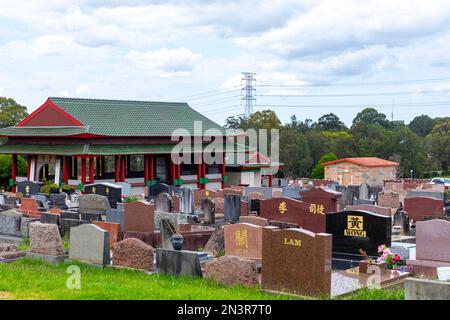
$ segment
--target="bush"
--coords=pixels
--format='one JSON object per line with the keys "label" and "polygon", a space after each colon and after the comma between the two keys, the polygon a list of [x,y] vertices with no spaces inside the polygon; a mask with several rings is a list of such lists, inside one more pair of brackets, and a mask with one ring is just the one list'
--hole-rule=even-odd
{"label": "bush", "polygon": [[311,174],[311,177],[315,179],[323,179],[324,177],[324,168],[321,164],[326,162],[338,159],[335,153],[328,153],[324,155],[323,155],[315,166]]}

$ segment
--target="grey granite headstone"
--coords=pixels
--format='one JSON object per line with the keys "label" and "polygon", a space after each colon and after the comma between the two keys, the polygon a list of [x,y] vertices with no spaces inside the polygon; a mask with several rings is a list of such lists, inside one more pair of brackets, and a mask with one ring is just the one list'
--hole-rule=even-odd
{"label": "grey granite headstone", "polygon": [[21,232],[21,236],[24,238],[29,238],[29,225],[34,222],[38,222],[41,220],[38,218],[34,218],[22,217],[21,220],[21,224],[20,228]]}
{"label": "grey granite headstone", "polygon": [[31,195],[31,198],[33,198],[37,200],[38,204],[38,206],[43,208],[47,210],[50,208],[49,205],[47,197],[43,195],[39,194],[37,195]]}
{"label": "grey granite headstone", "polygon": [[180,213],[189,214],[194,214],[195,210],[195,206],[194,195],[193,191],[189,188],[185,187],[181,189],[180,198]]}
{"label": "grey granite headstone", "polygon": [[100,265],[110,265],[110,259],[109,232],[104,230],[97,226],[92,224],[84,224],[77,227],[71,228],[70,235],[70,242],[69,259],[84,262]]}
{"label": "grey granite headstone", "polygon": [[85,194],[80,196],[78,200],[79,206],[79,212],[89,214],[106,214],[107,209],[110,209],[110,205],[107,197],[95,194]]}
{"label": "grey granite headstone", "polygon": [[226,194],[224,197],[224,219],[229,222],[234,223],[239,221],[239,219],[241,212],[241,197],[240,195],[236,195]]}
{"label": "grey granite headstone", "polygon": [[158,273],[179,276],[202,277],[202,273],[200,261],[199,254],[198,252],[182,250],[170,250],[158,248],[156,251],[156,268]]}
{"label": "grey granite headstone", "polygon": [[374,200],[364,199],[357,199],[353,201],[354,206],[355,205],[362,204],[367,204],[374,205],[375,203],[375,201]]}
{"label": "grey granite headstone", "polygon": [[176,231],[176,227],[170,219],[166,218],[162,218],[160,221],[160,227],[161,247],[164,249],[168,249],[173,250],[172,240],[172,236],[177,233]]}
{"label": "grey granite headstone", "polygon": [[61,229],[61,233],[63,236],[67,236],[71,234],[70,233],[71,228],[79,226],[83,224],[87,224],[90,222],[86,221],[77,219],[60,219]]}
{"label": "grey granite headstone", "polygon": [[295,199],[300,200],[301,198],[300,192],[306,190],[306,189],[299,187],[286,187],[282,188],[282,193],[283,197],[286,197]]}
{"label": "grey granite headstone", "polygon": [[6,211],[0,212],[0,235],[13,236],[17,237],[21,237],[21,219],[22,215],[17,211],[15,209],[11,209]]}
{"label": "grey granite headstone", "polygon": [[85,194],[95,194],[107,197],[111,208],[117,208],[117,202],[121,202],[122,196],[122,187],[119,185],[107,182],[102,182],[98,183],[90,184],[85,185]]}
{"label": "grey granite headstone", "polygon": [[243,195],[245,196],[249,196],[250,193],[256,192],[260,193],[264,195],[264,199],[271,199],[272,197],[272,188],[270,187],[245,187]]}
{"label": "grey granite headstone", "polygon": [[188,219],[189,215],[178,213],[163,212],[155,211],[154,216],[154,222],[155,230],[159,230],[160,224],[160,220],[164,218],[168,219],[174,224],[176,228],[178,228],[178,224],[183,223],[188,223]]}
{"label": "grey granite headstone", "polygon": [[124,229],[124,210],[122,209],[110,209],[106,211],[106,222],[108,222],[119,223],[121,226],[121,230],[123,233]]}
{"label": "grey granite headstone", "polygon": [[61,193],[59,194],[50,194],[50,205],[51,207],[55,207],[63,210],[68,208],[66,201],[67,201],[68,197],[66,193]]}
{"label": "grey granite headstone", "polygon": [[215,204],[213,200],[209,198],[207,198],[201,200],[201,207],[204,214],[204,223],[207,224],[214,224],[215,222]]}
{"label": "grey granite headstone", "polygon": [[58,214],[54,214],[46,212],[42,212],[41,215],[40,219],[40,223],[45,224],[54,224],[59,225],[60,223],[60,215]]}
{"label": "grey granite headstone", "polygon": [[157,195],[155,199],[155,211],[170,212],[172,211],[172,196],[169,194],[165,192],[162,192]]}

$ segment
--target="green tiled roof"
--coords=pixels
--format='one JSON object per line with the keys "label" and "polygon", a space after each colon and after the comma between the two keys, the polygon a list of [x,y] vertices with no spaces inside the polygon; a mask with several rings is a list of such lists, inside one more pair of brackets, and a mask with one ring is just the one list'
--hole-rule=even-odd
{"label": "green tiled roof", "polygon": [[85,125],[89,127],[89,133],[94,134],[112,136],[171,136],[173,131],[180,128],[186,129],[192,134],[194,131],[194,121],[201,121],[203,130],[215,128],[223,131],[222,127],[191,108],[187,103],[163,102],[135,101],[110,100],[92,99],[65,98],[50,97],[50,99],[53,103]]}
{"label": "green tiled roof", "polygon": [[60,155],[74,155],[83,154],[85,146],[84,144],[68,144],[61,145],[63,144],[11,144],[7,143],[0,146],[0,154],[37,154]]}
{"label": "green tiled roof", "polygon": [[39,136],[67,136],[76,135],[88,132],[88,127],[70,126],[72,127],[9,127],[0,129],[0,135],[15,136],[13,135],[22,136],[30,136],[34,137]]}

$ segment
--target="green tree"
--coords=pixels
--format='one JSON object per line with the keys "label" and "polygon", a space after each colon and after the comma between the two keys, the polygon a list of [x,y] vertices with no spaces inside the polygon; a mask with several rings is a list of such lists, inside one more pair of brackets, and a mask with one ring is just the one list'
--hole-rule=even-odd
{"label": "green tree", "polygon": [[357,125],[361,123],[368,125],[378,124],[385,128],[389,128],[389,120],[387,120],[386,115],[382,113],[379,113],[376,109],[372,108],[366,108],[357,114],[357,115],[354,119],[352,124],[352,128]]}
{"label": "green tree", "polygon": [[[0,182],[3,187],[5,187],[9,186],[9,179],[11,178],[12,168],[12,156],[10,155],[0,155]],[[20,176],[26,176],[27,172],[27,162],[24,157],[18,155],[17,160],[17,175]]]}
{"label": "green tree", "polygon": [[274,129],[280,129],[282,126],[281,122],[274,111],[272,110],[264,110],[262,111],[258,111],[252,114],[249,118],[248,122],[249,128],[260,129],[265,129],[269,130]]}
{"label": "green tree", "polygon": [[315,166],[311,174],[311,177],[315,179],[323,179],[324,177],[324,168],[321,164],[326,162],[336,160],[337,158],[336,154],[332,153],[328,153],[324,155],[323,155]]}
{"label": "green tree", "polygon": [[326,114],[319,118],[316,127],[318,130],[333,131],[340,131],[345,130],[347,129],[345,125],[342,121],[340,121],[339,117],[333,113],[328,113],[330,114]]}
{"label": "green tree", "polygon": [[247,130],[248,128],[248,117],[247,117],[244,115],[239,115],[235,116],[231,116],[226,119],[226,123],[224,127],[230,129],[238,129]]}
{"label": "green tree", "polygon": [[308,142],[303,134],[292,129],[287,129],[285,128],[280,131],[280,161],[284,163],[285,167],[283,170],[286,176],[293,178],[305,177],[309,175],[310,168],[313,162],[310,153]]}
{"label": "green tree", "polygon": [[0,97],[0,128],[2,128],[16,125],[28,115],[26,106],[19,105],[14,99],[4,97]]}
{"label": "green tree", "polygon": [[419,136],[424,137],[431,133],[432,130],[435,124],[434,120],[427,115],[422,115],[414,118],[408,125],[409,128],[415,133]]}
{"label": "green tree", "polygon": [[409,177],[410,173],[412,169],[415,177],[423,177],[426,163],[426,155],[423,140],[411,130],[407,126],[393,131],[390,140],[390,146],[392,154],[390,158],[393,159],[399,159],[400,165],[398,172],[399,176],[405,177]]}
{"label": "green tree", "polygon": [[446,173],[448,171],[450,162],[450,120],[444,123],[436,125],[433,129],[430,135],[427,136],[427,140],[430,152],[433,157],[440,162],[442,170]]}

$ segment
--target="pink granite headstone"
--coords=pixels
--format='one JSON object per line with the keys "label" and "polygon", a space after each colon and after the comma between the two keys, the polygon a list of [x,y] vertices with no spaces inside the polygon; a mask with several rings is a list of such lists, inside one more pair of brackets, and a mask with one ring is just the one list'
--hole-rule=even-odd
{"label": "pink granite headstone", "polygon": [[433,220],[417,222],[416,225],[416,260],[430,260],[435,261],[450,262],[450,222],[442,219],[433,219]]}

